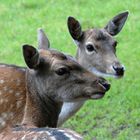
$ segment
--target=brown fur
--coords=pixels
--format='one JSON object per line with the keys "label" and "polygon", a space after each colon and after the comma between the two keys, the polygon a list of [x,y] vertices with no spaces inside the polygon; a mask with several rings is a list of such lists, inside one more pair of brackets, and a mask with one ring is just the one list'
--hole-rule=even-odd
{"label": "brown fur", "polygon": [[[6,64],[3,68],[2,66],[4,65],[0,65],[0,80],[1,80],[0,89],[0,113],[1,123],[8,124],[6,123],[10,122],[12,126],[13,124],[17,123],[17,124],[21,122],[24,112],[26,94],[25,83],[25,69],[18,67],[7,65]],[[5,128],[5,125],[4,126]]]}
{"label": "brown fur", "polygon": [[[85,100],[94,98],[94,96],[99,98],[103,97],[105,93],[108,89],[104,88],[104,83],[108,84],[106,80],[97,77],[91,73],[80,66],[74,59],[54,50],[48,50],[40,49],[39,51],[33,47],[28,45],[23,45],[23,52],[24,58],[26,63],[29,68],[24,68],[16,66],[0,65],[0,70],[1,76],[0,82],[1,100],[3,99],[5,103],[1,103],[0,122],[1,129],[6,135],[6,128],[11,127],[18,124],[27,124],[27,126],[39,127],[43,127],[47,126],[52,127],[57,127],[58,116],[60,112],[63,101],[68,101],[70,102],[75,100],[79,101],[80,100]],[[66,70],[64,74],[63,73],[59,75],[59,71],[62,70]],[[11,134],[11,131],[7,133]],[[7,113],[11,113],[10,115]]]}

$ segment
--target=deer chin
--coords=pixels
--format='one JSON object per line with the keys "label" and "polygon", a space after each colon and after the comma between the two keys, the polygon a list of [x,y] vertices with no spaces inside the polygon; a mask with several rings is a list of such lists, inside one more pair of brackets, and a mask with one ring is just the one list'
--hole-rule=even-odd
{"label": "deer chin", "polygon": [[118,75],[115,73],[105,73],[100,71],[95,68],[91,68],[91,70],[90,71],[94,74],[98,76],[105,77],[112,77],[118,79],[122,78],[124,76],[122,75]]}
{"label": "deer chin", "polygon": [[91,96],[91,99],[100,99],[104,97],[105,93],[106,92],[99,92],[95,93],[95,94]]}
{"label": "deer chin", "polygon": [[123,78],[124,75],[114,75],[114,78],[118,79]]}

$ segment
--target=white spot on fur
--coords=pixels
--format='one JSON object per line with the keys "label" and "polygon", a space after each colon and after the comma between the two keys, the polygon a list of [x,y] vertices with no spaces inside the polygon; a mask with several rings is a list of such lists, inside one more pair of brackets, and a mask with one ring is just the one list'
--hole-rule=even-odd
{"label": "white spot on fur", "polygon": [[18,92],[14,95],[19,96],[21,94]]}
{"label": "white spot on fur", "polygon": [[1,118],[0,116],[0,128],[4,127],[6,125],[6,121],[10,118],[11,119],[13,119],[14,116],[12,112],[4,112],[0,114]]}
{"label": "white spot on fur", "polygon": [[13,93],[14,91],[10,89],[9,92],[9,93]]}
{"label": "white spot on fur", "polygon": [[4,102],[4,100],[2,99],[0,99],[0,104],[3,104]]}
{"label": "white spot on fur", "polygon": [[3,118],[7,118],[8,114],[9,113],[4,113],[6,112],[2,113],[1,115]]}
{"label": "white spot on fur", "polygon": [[22,106],[22,101],[17,101],[17,105],[16,103],[17,107],[18,108]]}
{"label": "white spot on fur", "polygon": [[0,127],[4,127],[5,125],[6,124],[4,119],[2,118],[4,117],[0,117]]}
{"label": "white spot on fur", "polygon": [[24,96],[20,96],[20,100],[23,100],[24,98]]}
{"label": "white spot on fur", "polygon": [[5,86],[3,89],[4,91],[8,91],[8,87]]}
{"label": "white spot on fur", "polygon": [[0,99],[0,104],[7,103],[8,101],[8,99]]}
{"label": "white spot on fur", "polygon": [[13,113],[11,112],[5,112],[0,115],[4,118],[10,117],[13,117]]}
{"label": "white spot on fur", "polygon": [[0,84],[3,84],[4,82],[4,80],[0,80]]}
{"label": "white spot on fur", "polygon": [[17,86],[19,86],[21,82],[21,80],[19,79],[17,79]]}

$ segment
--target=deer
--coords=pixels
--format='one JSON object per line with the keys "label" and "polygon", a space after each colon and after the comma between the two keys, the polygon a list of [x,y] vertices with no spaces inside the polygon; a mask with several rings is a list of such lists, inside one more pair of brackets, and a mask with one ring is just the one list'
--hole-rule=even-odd
{"label": "deer", "polygon": [[[121,63],[117,57],[116,52],[117,42],[115,38],[113,37],[115,36],[120,32],[125,24],[126,21],[128,16],[128,11],[127,11],[120,13],[113,17],[107,24],[104,28],[98,29],[100,28],[93,28],[83,31],[81,25],[79,21],[73,17],[68,17],[67,23],[69,32],[75,43],[77,47],[76,58],[77,62],[85,68],[93,73],[98,76],[106,77],[110,76],[111,77],[118,78],[122,78],[124,74],[125,70],[125,68]],[[60,115],[59,114],[58,126],[61,126],[64,122],[70,118],[84,105],[85,101],[78,101],[80,102],[75,102],[71,103],[65,102],[63,105]]]}
{"label": "deer", "polygon": [[70,130],[71,129],[53,128],[44,127],[46,128],[29,127],[28,125],[19,125],[17,126],[16,126],[12,128],[8,128],[4,131],[0,133],[0,139],[3,140],[83,140],[83,137],[79,134],[74,131]]}
{"label": "deer", "polygon": [[[38,36],[39,42],[38,49],[37,49],[31,45],[25,44],[22,48],[24,60],[27,66],[28,67],[22,67],[13,65],[5,64],[0,64],[0,123],[1,137],[7,137],[11,136],[16,138],[15,135],[19,133],[19,137],[17,135],[17,139],[26,134],[28,135],[28,131],[31,128],[37,128],[37,130],[33,129],[34,134],[38,129],[39,133],[35,135],[39,135],[44,132],[44,131],[48,132],[47,130],[43,130],[40,128],[49,127],[51,132],[51,128],[57,128],[58,118],[64,101],[65,102],[72,102],[83,101],[89,99],[101,99],[110,88],[110,84],[103,78],[95,75],[81,66],[73,57],[64,54],[56,50],[50,48],[50,44],[47,36],[43,37],[41,28],[38,30],[39,38]],[[11,129],[16,125],[27,125],[27,131],[25,132],[16,132]],[[59,129],[55,129],[56,132]],[[43,132],[39,132],[42,130]]]}

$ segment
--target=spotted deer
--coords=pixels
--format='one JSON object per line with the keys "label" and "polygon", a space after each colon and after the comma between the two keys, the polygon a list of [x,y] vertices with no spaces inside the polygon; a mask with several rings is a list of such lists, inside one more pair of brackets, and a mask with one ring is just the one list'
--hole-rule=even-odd
{"label": "spotted deer", "polygon": [[[96,75],[101,76],[109,76],[118,78],[123,77],[125,70],[124,66],[121,64],[116,55],[116,50],[117,42],[115,38],[114,40],[114,36],[118,34],[122,29],[126,21],[128,16],[128,11],[121,13],[112,18],[105,27],[100,29],[96,28],[90,29],[83,31],[79,21],[77,20],[73,17],[69,17],[67,23],[69,32],[77,46],[77,49],[76,58],[79,64],[80,64],[85,68],[92,72]],[[62,125],[65,121],[75,114],[83,105],[85,101],[78,101],[80,102],[68,103],[64,103],[61,112],[59,116],[58,126]]]}
{"label": "spotted deer", "polygon": [[0,132],[0,140],[83,140],[82,136],[77,133],[74,131],[68,129],[56,128],[49,128],[45,127],[43,128],[29,127],[24,125],[20,125],[12,128],[13,129],[9,128],[5,131],[4,130],[1,134]]}
{"label": "spotted deer", "polygon": [[[39,33],[39,45],[38,50],[32,46],[28,45],[23,45],[23,54],[25,62],[28,68],[4,64],[0,64],[0,120],[1,136],[4,137],[11,135],[13,137],[15,133],[18,135],[18,133],[9,131],[6,129],[14,125],[27,124],[27,127],[39,128],[39,134],[41,133],[40,130],[44,127],[50,127],[54,128],[57,127],[58,117],[62,107],[63,102],[70,102],[83,101],[89,99],[95,99],[102,98],[109,89],[111,85],[104,79],[96,76],[84,68],[78,63],[70,56],[64,54],[56,50],[49,49],[49,41],[45,35],[45,41],[42,35],[42,31],[40,28]],[[23,134],[22,132],[18,132],[21,134]],[[5,135],[8,133],[9,135]]]}

